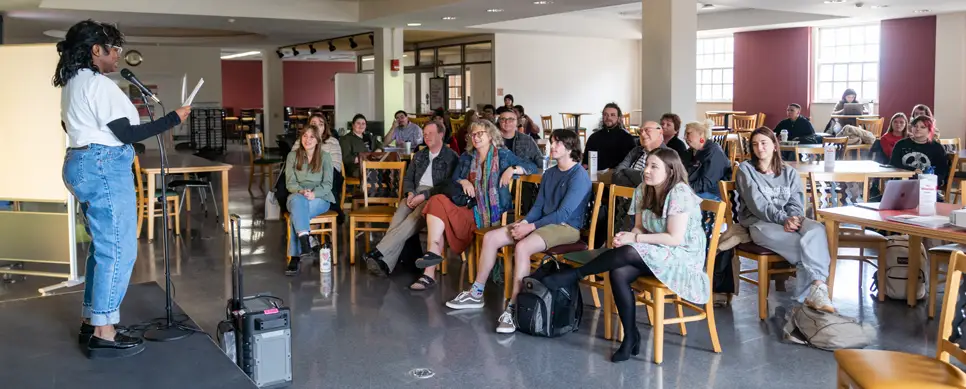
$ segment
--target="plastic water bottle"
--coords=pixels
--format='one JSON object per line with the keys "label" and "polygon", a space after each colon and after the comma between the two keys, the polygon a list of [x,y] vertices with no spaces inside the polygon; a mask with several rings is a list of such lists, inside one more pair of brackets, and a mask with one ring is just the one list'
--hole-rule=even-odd
{"label": "plastic water bottle", "polygon": [[835,163],[835,155],[836,153],[835,146],[831,144],[825,145],[824,157],[825,163],[825,167],[827,171],[831,171],[834,167]]}
{"label": "plastic water bottle", "polygon": [[320,293],[323,298],[327,298],[331,296],[332,292],[332,273],[320,273]]}
{"label": "plastic water bottle", "polygon": [[331,273],[331,249],[328,243],[324,243],[319,252],[319,257],[320,273]]}
{"label": "plastic water bottle", "polygon": [[788,142],[788,131],[786,130],[782,130],[780,133],[780,142],[784,143],[787,142]]}

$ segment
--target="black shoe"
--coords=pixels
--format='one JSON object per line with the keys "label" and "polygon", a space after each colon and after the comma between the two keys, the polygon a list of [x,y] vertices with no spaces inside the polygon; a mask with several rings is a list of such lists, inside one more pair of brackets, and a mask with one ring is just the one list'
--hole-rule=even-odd
{"label": "black shoe", "polygon": [[430,252],[426,252],[423,257],[416,260],[415,263],[416,267],[422,269],[438,265],[445,259],[437,254]]}
{"label": "black shoe", "polygon": [[630,331],[626,332],[624,340],[618,350],[612,355],[611,361],[615,363],[629,360],[631,355],[638,356],[640,349],[640,342],[641,338],[639,333],[636,328],[635,328]]}
{"label": "black shoe", "polygon": [[104,359],[130,357],[140,353],[145,349],[144,343],[142,339],[128,336],[117,331],[113,340],[108,340],[93,336],[89,340],[85,351],[89,359]]}
{"label": "black shoe", "polygon": [[301,251],[301,255],[304,256],[313,252],[311,245],[310,239],[309,235],[302,235],[298,237]]}
{"label": "black shoe", "polygon": [[293,276],[299,274],[300,270],[301,258],[302,257],[292,256],[289,261],[285,271],[285,275],[289,276]]}
{"label": "black shoe", "polygon": [[[85,346],[93,335],[95,327],[85,322],[82,322],[78,335],[78,343]],[[115,331],[120,332],[126,332],[128,328],[124,326],[114,325]]]}
{"label": "black shoe", "polygon": [[382,260],[383,256],[378,250],[374,250],[364,256],[367,267],[370,273],[377,276],[382,277],[387,277],[390,272],[387,264]]}

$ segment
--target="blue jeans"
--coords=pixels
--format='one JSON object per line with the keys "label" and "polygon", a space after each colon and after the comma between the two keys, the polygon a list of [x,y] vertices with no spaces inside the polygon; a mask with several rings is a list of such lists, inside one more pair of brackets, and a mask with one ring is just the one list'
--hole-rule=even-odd
{"label": "blue jeans", "polygon": [[298,256],[302,253],[298,240],[299,233],[308,233],[310,229],[310,220],[315,217],[328,211],[331,205],[330,203],[317,197],[313,200],[309,200],[301,194],[297,193],[293,193],[288,196],[287,203],[287,208],[290,214],[290,218],[292,226],[292,233],[289,240],[288,256],[293,257]]}
{"label": "blue jeans", "polygon": [[708,192],[699,192],[701,193],[697,193],[697,196],[703,199],[718,201],[721,201],[721,198],[718,196]]}
{"label": "blue jeans", "polygon": [[86,261],[86,279],[82,309],[82,316],[96,327],[119,323],[119,307],[125,295],[137,256],[137,241],[136,230],[137,210],[134,179],[132,167],[134,152],[133,147],[129,145],[115,147],[92,144],[86,149],[71,149],[66,152],[63,170],[63,181],[81,206],[85,228],[92,241]]}

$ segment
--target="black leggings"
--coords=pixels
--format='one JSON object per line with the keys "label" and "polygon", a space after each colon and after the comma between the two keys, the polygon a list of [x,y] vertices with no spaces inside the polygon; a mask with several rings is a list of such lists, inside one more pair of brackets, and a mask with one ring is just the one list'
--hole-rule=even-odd
{"label": "black leggings", "polygon": [[[628,245],[607,251],[585,265],[576,269],[581,278],[591,275],[609,272],[610,281],[615,301],[620,319],[626,333],[636,331],[636,299],[630,285],[638,278],[644,276],[653,276],[652,272],[642,259],[640,255],[633,247]],[[633,339],[631,336],[624,339]]]}

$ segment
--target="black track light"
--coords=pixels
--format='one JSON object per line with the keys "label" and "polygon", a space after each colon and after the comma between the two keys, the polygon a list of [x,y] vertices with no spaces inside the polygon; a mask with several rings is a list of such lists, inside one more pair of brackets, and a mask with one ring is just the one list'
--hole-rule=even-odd
{"label": "black track light", "polygon": [[374,45],[374,34],[372,33],[371,32],[368,36],[371,45]]}
{"label": "black track light", "polygon": [[356,49],[359,46],[355,41],[353,37],[351,37],[348,39],[351,50],[352,49]]}
{"label": "black track light", "polygon": [[336,51],[336,47],[331,40],[330,42],[329,40],[328,45],[329,51],[332,52]]}
{"label": "black track light", "polygon": [[284,56],[284,53],[280,50],[276,50],[276,53],[281,60]]}
{"label": "black track light", "polygon": [[292,48],[293,56],[298,56],[299,54],[299,52],[296,47],[294,47]]}
{"label": "black track light", "polygon": [[316,54],[317,50],[314,46],[315,45],[309,45],[310,54]]}

